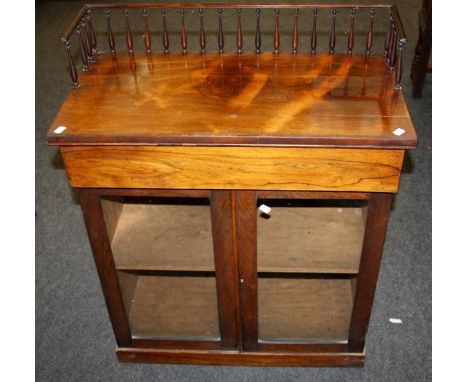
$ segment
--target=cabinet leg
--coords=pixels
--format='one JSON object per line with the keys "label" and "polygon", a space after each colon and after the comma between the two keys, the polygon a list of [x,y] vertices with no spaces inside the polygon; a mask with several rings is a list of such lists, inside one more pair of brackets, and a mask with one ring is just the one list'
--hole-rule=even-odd
{"label": "cabinet leg", "polygon": [[365,343],[365,338],[368,327],[380,265],[387,226],[393,194],[375,193],[370,195],[366,223],[362,252],[353,309],[350,326],[348,342],[348,352],[359,353],[363,352]]}
{"label": "cabinet leg", "polygon": [[128,347],[132,345],[132,340],[131,333],[124,305],[116,272],[103,214],[99,191],[94,189],[81,189],[80,194],[81,204],[89,238],[95,261],[106,303],[110,317],[114,333],[119,347]]}

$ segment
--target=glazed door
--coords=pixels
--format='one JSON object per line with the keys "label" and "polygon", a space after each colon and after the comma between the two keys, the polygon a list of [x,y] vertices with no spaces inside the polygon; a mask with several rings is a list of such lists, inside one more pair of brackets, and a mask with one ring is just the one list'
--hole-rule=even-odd
{"label": "glazed door", "polygon": [[138,347],[192,349],[238,349],[239,337],[237,306],[232,304],[238,294],[233,253],[231,193],[222,191],[132,190],[84,190],[82,194],[83,207],[97,265],[114,329],[119,346]]}
{"label": "glazed door", "polygon": [[[380,262],[381,247],[366,249],[371,242],[370,236],[365,234],[369,219],[373,220],[382,214],[384,223],[383,236],[388,212],[377,211],[379,197],[369,200],[369,194],[363,193],[242,191],[235,193],[235,202],[239,263],[243,351],[275,351],[334,352],[355,351],[364,346],[363,340],[368,322],[377,275],[374,266]],[[383,242],[383,237],[376,236],[374,243]],[[368,217],[368,205],[372,214]]]}

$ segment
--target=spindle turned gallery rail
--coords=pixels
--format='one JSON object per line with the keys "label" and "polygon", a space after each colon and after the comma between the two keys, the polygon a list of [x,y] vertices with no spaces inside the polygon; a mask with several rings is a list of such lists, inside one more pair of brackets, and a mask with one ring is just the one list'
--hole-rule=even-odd
{"label": "spindle turned gallery rail", "polygon": [[[62,37],[68,52],[73,86],[47,133],[47,143],[59,146],[70,184],[78,190],[87,230],[116,341],[118,359],[127,362],[193,363],[239,365],[330,366],[363,366],[365,357],[364,348],[393,194],[397,193],[405,150],[416,147],[417,137],[401,90],[402,54],[406,39],[396,7],[388,5],[182,4],[102,4],[85,6]],[[83,74],[79,79],[70,46],[72,36],[79,37]],[[289,17],[291,46],[280,45],[280,17]],[[340,15],[349,18],[347,41],[339,41]],[[270,17],[272,51],[265,51],[265,16]],[[176,19],[180,47],[169,53],[173,45],[170,21]],[[364,13],[363,46],[358,46],[358,13]],[[388,32],[378,30],[377,15],[389,22]],[[318,32],[322,16],[330,21],[330,31]],[[115,18],[120,17],[126,31],[117,35]],[[247,41],[246,20],[251,20],[252,41]],[[195,27],[196,43],[189,39],[191,26]],[[385,39],[384,46],[376,50],[374,42]],[[227,33],[229,15],[234,33]],[[160,29],[155,31],[155,11]],[[106,36],[109,47],[100,46]],[[144,39],[133,41],[135,32]],[[118,51],[125,41],[127,49]]]}
{"label": "spindle turned gallery rail", "polygon": [[[265,9],[274,9],[275,14],[274,47],[274,54],[280,54],[280,36],[279,19],[281,11],[292,11],[293,21],[293,35],[290,52],[294,55],[298,53],[299,45],[299,15],[301,10],[311,9],[313,13],[313,20],[304,20],[305,28],[311,28],[310,47],[309,52],[314,56],[317,52],[317,19],[319,15],[330,18],[329,54],[335,54],[336,38],[335,18],[338,12],[349,12],[350,22],[348,31],[347,48],[347,54],[352,56],[354,48],[354,34],[355,16],[358,11],[367,11],[369,15],[369,22],[367,38],[363,50],[367,56],[371,56],[373,45],[373,25],[376,12],[382,11],[388,14],[388,29],[383,50],[383,54],[390,69],[395,70],[395,85],[398,89],[401,85],[403,49],[407,41],[406,36],[397,9],[394,5],[320,4],[297,4],[293,5],[283,4],[163,4],[143,3],[139,4],[94,4],[84,5],[61,39],[67,49],[70,73],[74,88],[79,86],[77,70],[70,51],[70,39],[75,31],[81,51],[82,69],[87,72],[89,65],[96,61],[98,51],[96,38],[92,22],[92,14],[99,12],[107,19],[107,35],[109,48],[113,56],[116,54],[115,40],[110,17],[125,17],[125,25],[126,41],[129,55],[134,55],[134,47],[131,24],[128,13],[129,9],[141,9],[144,27],[144,41],[147,55],[152,53],[153,46],[148,17],[150,11],[156,10],[160,12],[162,20],[162,44],[164,54],[169,53],[170,43],[166,20],[168,11],[179,12],[180,16],[180,42],[182,54],[187,54],[188,46],[185,19],[186,10],[195,9],[199,14],[199,53],[206,54],[206,37],[204,23],[204,16],[206,11],[216,11],[218,15],[218,34],[217,41],[219,54],[224,53],[225,38],[223,28],[223,16],[225,10],[235,11],[231,16],[237,17],[237,24],[236,45],[238,54],[243,54],[242,11],[254,11],[256,15],[255,54],[261,54],[262,41],[261,24],[261,12]],[[122,11],[121,15],[116,12]]]}

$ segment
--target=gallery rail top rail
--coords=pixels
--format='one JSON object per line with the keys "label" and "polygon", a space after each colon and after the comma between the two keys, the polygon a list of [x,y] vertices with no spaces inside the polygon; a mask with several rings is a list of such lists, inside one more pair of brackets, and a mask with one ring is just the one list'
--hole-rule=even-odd
{"label": "gallery rail top rail", "polygon": [[79,87],[78,74],[71,50],[71,37],[76,35],[80,48],[83,71],[87,71],[96,60],[98,52],[97,41],[93,26],[92,19],[100,14],[107,19],[107,40],[112,57],[116,55],[116,45],[110,16],[117,17],[116,11],[122,11],[125,23],[126,43],[129,55],[134,55],[134,45],[129,10],[141,10],[146,52],[149,56],[154,50],[148,17],[151,11],[159,10],[162,20],[162,28],[161,35],[164,54],[169,54],[170,42],[166,19],[169,12],[178,12],[180,16],[180,43],[182,55],[188,53],[188,38],[185,25],[186,10],[197,10],[199,21],[199,51],[203,56],[207,51],[207,38],[204,25],[204,17],[207,11],[217,12],[218,18],[217,45],[219,54],[225,53],[225,34],[223,28],[223,18],[229,9],[237,19],[236,48],[238,54],[245,54],[242,29],[242,14],[248,12],[255,12],[255,54],[260,55],[262,50],[261,13],[265,10],[274,10],[273,54],[280,54],[280,24],[279,20],[281,12],[290,11],[288,16],[293,19],[293,33],[290,52],[294,55],[298,54],[299,42],[299,17],[302,11],[312,10],[312,19],[307,21],[310,38],[309,54],[314,55],[318,53],[317,48],[318,35],[317,30],[317,18],[321,16],[330,18],[330,30],[328,38],[328,53],[334,56],[337,37],[336,28],[336,17],[338,13],[347,12],[350,18],[347,36],[347,55],[352,56],[355,49],[355,21],[357,12],[368,12],[369,19],[367,36],[363,52],[368,58],[372,53],[374,34],[373,30],[374,18],[378,13],[388,16],[388,27],[383,49],[383,55],[390,70],[394,71],[396,88],[401,88],[403,50],[407,40],[396,5],[382,4],[364,5],[358,4],[208,4],[141,3],[137,4],[92,4],[84,5],[61,38],[67,50],[71,79],[75,88]]}

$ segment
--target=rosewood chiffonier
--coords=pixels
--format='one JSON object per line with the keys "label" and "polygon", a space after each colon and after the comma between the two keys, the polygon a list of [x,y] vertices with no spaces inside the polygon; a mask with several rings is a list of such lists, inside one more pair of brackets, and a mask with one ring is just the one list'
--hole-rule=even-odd
{"label": "rosewood chiffonier", "polygon": [[[401,89],[403,47],[407,40],[395,5],[244,4],[145,4],[96,4],[84,6],[63,36],[69,63],[71,90],[47,133],[47,144],[59,147],[71,185],[78,190],[94,258],[117,344],[119,361],[245,365],[363,366],[365,343],[393,194],[397,193],[405,150],[416,147],[417,139]],[[375,32],[378,18],[387,24],[385,33]],[[285,24],[291,28],[291,34],[283,34]],[[225,32],[231,22],[234,33]],[[340,22],[346,23],[344,38]],[[365,28],[358,36],[358,24]],[[124,29],[117,32],[118,20]],[[326,23],[327,32],[318,31]]]}

